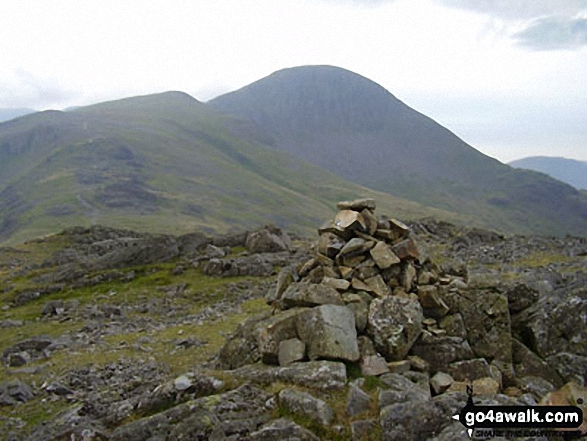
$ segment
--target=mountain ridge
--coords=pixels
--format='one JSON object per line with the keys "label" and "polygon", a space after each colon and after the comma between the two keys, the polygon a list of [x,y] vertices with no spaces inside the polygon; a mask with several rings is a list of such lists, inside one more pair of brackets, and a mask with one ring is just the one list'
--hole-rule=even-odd
{"label": "mountain ridge", "polygon": [[507,163],[516,168],[520,168],[532,170],[544,173],[556,179],[567,183],[578,189],[587,190],[587,161],[581,161],[567,158],[550,156],[530,156]]}

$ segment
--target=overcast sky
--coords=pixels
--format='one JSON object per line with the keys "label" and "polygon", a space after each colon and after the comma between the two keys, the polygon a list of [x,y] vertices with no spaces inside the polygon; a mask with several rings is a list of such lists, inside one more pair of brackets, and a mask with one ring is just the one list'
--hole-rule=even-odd
{"label": "overcast sky", "polygon": [[479,150],[504,162],[530,155],[563,156],[587,161],[587,0],[194,0],[178,1],[2,0],[0,7],[0,107],[63,108],[134,95],[181,89],[204,102],[222,93],[237,89],[282,68],[310,64],[328,64],[343,67],[376,81],[408,105],[440,122]]}

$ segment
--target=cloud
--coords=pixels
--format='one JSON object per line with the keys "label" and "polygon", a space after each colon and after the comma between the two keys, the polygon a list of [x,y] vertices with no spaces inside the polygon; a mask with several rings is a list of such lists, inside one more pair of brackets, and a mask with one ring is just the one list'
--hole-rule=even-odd
{"label": "cloud", "polygon": [[587,19],[583,18],[572,18],[549,17],[536,20],[523,30],[514,34],[513,37],[519,45],[527,47],[534,50],[545,50],[576,49],[587,45]]}
{"label": "cloud", "polygon": [[394,3],[397,0],[321,0],[322,2],[330,4],[339,5],[347,5],[370,8],[373,7],[377,7],[388,4]]}
{"label": "cloud", "polygon": [[478,0],[474,1],[462,0],[437,0],[441,5],[456,8],[472,11],[489,15],[493,17],[508,20],[525,20],[548,16],[562,16],[571,17],[587,9],[587,0],[518,0],[514,1],[510,0]]}
{"label": "cloud", "polygon": [[3,75],[0,79],[7,87],[0,88],[0,106],[5,107],[34,107],[35,109],[58,108],[74,101],[82,94],[62,86],[57,82],[51,79],[40,78],[26,70],[19,68],[11,71],[7,76]]}

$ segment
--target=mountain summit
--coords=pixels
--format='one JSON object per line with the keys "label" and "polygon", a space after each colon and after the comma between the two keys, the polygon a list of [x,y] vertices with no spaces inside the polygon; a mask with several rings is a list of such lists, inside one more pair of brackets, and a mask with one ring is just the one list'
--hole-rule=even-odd
{"label": "mountain summit", "polygon": [[378,84],[353,72],[333,66],[305,66],[281,70],[241,89],[216,98],[209,103],[221,111],[252,120],[272,139],[272,145],[329,170],[345,178],[360,184],[439,208],[451,210],[467,216],[481,216],[486,222],[501,230],[512,229],[521,232],[559,233],[563,231],[581,234],[587,233],[587,199],[572,187],[540,174],[524,170],[516,170],[479,152],[445,128],[406,105]]}

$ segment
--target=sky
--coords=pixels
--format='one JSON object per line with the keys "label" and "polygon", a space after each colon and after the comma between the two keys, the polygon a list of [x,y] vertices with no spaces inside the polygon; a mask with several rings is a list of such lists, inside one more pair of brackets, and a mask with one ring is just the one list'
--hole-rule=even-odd
{"label": "sky", "polygon": [[335,65],[356,72],[382,85],[403,102],[439,122],[478,150],[503,162],[534,155],[560,156],[587,161],[587,0],[177,0],[171,1],[51,0],[1,0],[0,13],[0,107],[29,107],[37,110],[60,109],[125,97],[171,90],[182,90],[203,101],[239,88],[286,67],[315,64]]}

